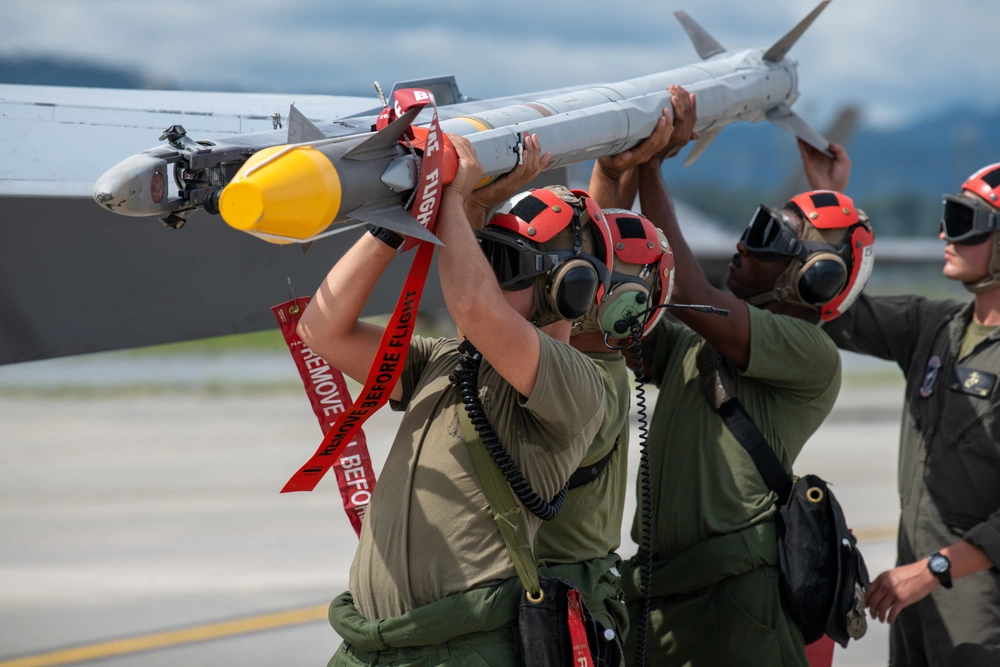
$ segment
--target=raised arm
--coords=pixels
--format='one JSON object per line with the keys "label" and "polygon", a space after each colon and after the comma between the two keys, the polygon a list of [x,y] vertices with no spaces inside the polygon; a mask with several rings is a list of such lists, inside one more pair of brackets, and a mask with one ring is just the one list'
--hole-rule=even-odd
{"label": "raised arm", "polygon": [[485,226],[489,212],[514,195],[520,192],[546,169],[551,157],[551,153],[542,153],[538,136],[536,134],[526,136],[523,143],[522,162],[511,171],[490,184],[474,191],[466,201],[465,210],[470,223],[474,229],[480,229]]}
{"label": "raised arm", "polygon": [[694,129],[696,119],[694,94],[689,95],[679,86],[673,86],[669,89],[672,95],[673,115],[668,109],[664,109],[664,116],[672,119],[672,127],[665,121],[659,124],[651,135],[642,145],[618,155],[599,159],[592,173],[589,192],[601,207],[631,209],[638,193],[638,165],[654,158],[662,161],[674,157],[692,140],[697,140],[700,136]]}
{"label": "raised arm", "polygon": [[854,305],[845,313],[836,319],[824,325],[824,330],[839,348],[896,362],[905,373],[909,372],[910,363],[918,341],[923,320],[922,313],[930,308],[932,312],[946,306],[946,302],[930,302],[920,295],[906,295],[874,297],[862,294]]}
{"label": "raised arm", "polygon": [[681,233],[671,199],[662,178],[660,161],[653,160],[639,167],[639,192],[643,213],[665,233],[672,249],[675,266],[675,285],[672,299],[673,303],[710,305],[717,308],[729,310],[729,317],[678,309],[673,314],[701,336],[737,367],[746,368],[750,358],[750,318],[746,304],[740,299],[711,285]]}
{"label": "raised arm", "polygon": [[[738,298],[711,285],[683,236],[678,223],[671,199],[661,174],[662,160],[659,154],[638,167],[639,194],[644,214],[666,234],[674,256],[675,270],[675,285],[672,297],[673,303],[704,304],[731,311],[728,317],[677,309],[674,313],[679,319],[704,338],[737,367],[746,369],[750,358],[750,319],[746,304]],[[672,87],[673,104],[678,113],[693,123],[696,113],[694,97],[677,87]]]}
{"label": "raised arm", "polygon": [[[613,156],[602,157],[595,163],[588,188],[588,192],[601,208],[630,208],[634,197],[635,177],[634,173],[636,166],[645,162],[664,152],[670,144],[674,129],[670,110],[665,108],[652,133],[645,141],[633,148]],[[622,182],[626,183],[627,192],[631,192],[628,204],[623,203],[621,198]]]}
{"label": "raised arm", "polygon": [[[459,158],[459,168],[455,179],[445,188],[437,228],[439,237],[445,245],[439,253],[439,272],[445,303],[459,330],[470,340],[501,376],[523,396],[530,397],[537,379],[540,355],[539,331],[507,301],[499,287],[494,273],[480,248],[466,214],[466,203],[483,171],[467,138],[450,136]],[[522,298],[531,298],[531,290],[526,294],[516,293]]]}
{"label": "raised arm", "polygon": [[[395,250],[369,233],[364,233],[330,271],[302,316],[298,328],[299,335],[305,344],[329,363],[356,381],[364,383],[377,352],[384,328],[359,321],[360,315],[372,294],[377,282],[396,254]],[[392,400],[399,400],[402,394],[401,382],[397,384],[391,395]]]}
{"label": "raised arm", "polygon": [[830,190],[844,193],[848,185],[851,171],[851,161],[845,148],[841,145],[831,142],[829,146],[832,157],[828,156],[799,139],[798,146],[802,157],[803,165],[810,187],[815,190]]}

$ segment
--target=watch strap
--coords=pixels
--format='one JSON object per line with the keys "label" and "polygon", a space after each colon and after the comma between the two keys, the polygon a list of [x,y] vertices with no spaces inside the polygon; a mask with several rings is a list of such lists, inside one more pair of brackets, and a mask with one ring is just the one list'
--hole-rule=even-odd
{"label": "watch strap", "polygon": [[405,240],[403,236],[388,229],[370,223],[366,223],[366,228],[373,236],[395,250],[398,250]]}

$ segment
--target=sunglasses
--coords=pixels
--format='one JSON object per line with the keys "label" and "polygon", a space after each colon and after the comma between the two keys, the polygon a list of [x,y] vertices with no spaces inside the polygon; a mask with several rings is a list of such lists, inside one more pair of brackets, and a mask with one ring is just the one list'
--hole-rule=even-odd
{"label": "sunglasses", "polygon": [[805,260],[814,253],[821,250],[837,251],[833,245],[822,242],[803,241],[789,219],[780,211],[762,204],[758,208],[740,239],[747,251],[763,261],[775,262],[791,258],[797,258]]}
{"label": "sunglasses", "polygon": [[1000,227],[1000,216],[989,206],[969,197],[958,195],[945,195],[943,199],[941,229],[947,242],[963,245],[978,245],[988,240],[991,233]]}

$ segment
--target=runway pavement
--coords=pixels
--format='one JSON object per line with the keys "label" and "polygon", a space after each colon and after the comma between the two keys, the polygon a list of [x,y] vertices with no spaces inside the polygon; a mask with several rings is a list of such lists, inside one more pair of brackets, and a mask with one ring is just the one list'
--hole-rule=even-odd
{"label": "runway pavement", "polygon": [[[158,645],[148,635],[183,629],[167,637],[189,641],[199,629],[205,641],[176,644],[87,663],[105,665],[323,665],[340,642],[321,615],[320,607],[345,588],[356,539],[342,511],[335,482],[327,479],[314,494],[277,494],[283,483],[317,446],[320,432],[303,395],[294,391],[199,391],[73,396],[0,395],[0,667],[61,664],[122,649]],[[873,576],[892,564],[898,501],[895,488],[901,382],[846,389],[829,421],[804,449],[795,469],[815,473],[832,482],[848,517],[863,539],[863,549]],[[868,638],[846,650],[837,649],[835,666],[885,665],[887,627],[874,623]],[[247,634],[218,623],[262,616],[265,628],[275,612],[304,610],[318,620]],[[386,410],[371,420],[366,428],[376,470],[380,469],[399,417]],[[105,653],[49,652],[104,642]],[[622,553],[635,553],[625,530]],[[127,646],[111,641],[138,636],[144,638]],[[629,492],[628,518],[634,509],[634,492]],[[634,478],[637,449],[629,456]]]}

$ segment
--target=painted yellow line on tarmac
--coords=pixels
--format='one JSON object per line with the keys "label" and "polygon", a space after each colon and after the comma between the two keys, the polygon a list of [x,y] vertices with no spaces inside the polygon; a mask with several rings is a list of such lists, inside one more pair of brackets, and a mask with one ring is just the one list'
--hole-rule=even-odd
{"label": "painted yellow line on tarmac", "polygon": [[0,660],[0,667],[49,667],[102,659],[154,649],[181,645],[303,624],[327,619],[328,605],[324,604],[228,621],[206,624],[178,630],[154,633],[96,643],[4,660]]}
{"label": "painted yellow line on tarmac", "polygon": [[[895,540],[898,533],[898,525],[896,523],[870,526],[853,527],[852,531],[859,543],[886,541]],[[5,667],[1,662],[0,667]]]}
{"label": "painted yellow line on tarmac", "polygon": [[[149,650],[223,638],[323,620],[327,618],[328,605],[325,604],[222,622],[207,624],[178,630],[148,634],[124,639],[107,641],[0,661],[0,667],[49,667],[102,659]],[[898,524],[884,524],[852,528],[853,532],[860,543],[896,540]]]}

